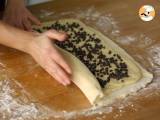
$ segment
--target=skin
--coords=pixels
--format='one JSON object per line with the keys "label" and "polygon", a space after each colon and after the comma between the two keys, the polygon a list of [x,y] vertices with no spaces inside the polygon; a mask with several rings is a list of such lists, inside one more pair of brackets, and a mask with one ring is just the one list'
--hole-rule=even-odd
{"label": "skin", "polygon": [[3,18],[1,22],[0,23],[0,31],[1,29],[0,36],[1,36],[0,43],[6,46],[14,48],[27,53],[31,55],[39,65],[43,68],[53,77],[60,83],[66,86],[70,84],[71,82],[70,78],[71,70],[70,68],[58,51],[53,45],[54,44],[50,42],[53,40],[63,41],[66,40],[67,36],[65,33],[61,33],[54,30],[51,30],[41,34],[35,34],[32,32],[26,32],[28,31],[32,31],[32,29],[31,25],[34,24],[39,25],[41,24],[39,20],[31,14],[31,12],[25,7],[25,3],[24,0],[8,0],[6,8],[4,12]]}
{"label": "skin", "polygon": [[31,25],[34,24],[39,25],[42,23],[34,16],[33,16],[31,12],[26,8],[24,0],[8,0],[7,5],[5,9],[3,17],[3,21],[15,27],[29,31],[33,30],[32,29]]}

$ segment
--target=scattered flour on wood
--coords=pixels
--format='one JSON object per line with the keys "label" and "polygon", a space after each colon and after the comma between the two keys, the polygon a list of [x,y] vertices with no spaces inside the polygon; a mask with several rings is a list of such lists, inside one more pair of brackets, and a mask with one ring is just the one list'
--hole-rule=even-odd
{"label": "scattered flour on wood", "polygon": [[0,119],[3,120],[33,120],[37,119],[40,120],[48,118],[49,112],[50,110],[47,108],[43,106],[33,102],[29,100],[29,97],[27,93],[21,88],[20,84],[13,80],[5,79],[1,80],[0,81]]}
{"label": "scattered flour on wood", "polygon": [[[113,111],[113,106],[93,107],[86,109],[78,111],[73,111],[69,112],[65,111],[57,112],[57,111],[52,109],[52,110],[38,103],[32,99],[31,99],[29,94],[23,89],[21,85],[14,80],[11,80],[7,77],[0,80],[0,119],[3,120],[41,120],[49,118],[59,118],[72,119],[77,117],[78,116],[89,116],[97,114],[102,115],[101,117],[96,117],[97,120],[102,120],[106,118],[101,114],[105,113],[109,113]],[[41,18],[45,18],[47,17],[50,19],[58,18],[62,18],[66,16],[79,19],[83,21],[88,24],[91,23],[89,22],[94,23],[94,27],[95,27],[106,35],[107,35],[112,38],[115,38],[116,42],[123,45],[132,45],[136,44],[141,48],[147,48],[148,55],[147,58],[150,59],[150,65],[151,63],[153,68],[158,65],[159,67],[160,63],[160,46],[158,45],[150,47],[149,46],[155,41],[148,37],[143,34],[130,35],[126,36],[121,36],[119,35],[120,31],[119,31],[117,23],[114,19],[111,14],[107,14],[103,12],[97,11],[93,5],[92,7],[85,9],[77,8],[76,10],[68,11],[63,12],[60,14],[53,12],[48,9],[44,9],[40,11]],[[129,106],[134,110],[136,111],[136,108],[135,108],[133,103],[129,101],[129,97],[123,100],[123,102],[117,103],[116,104],[117,108],[119,109],[119,113],[114,116],[115,119],[123,113],[123,109],[127,106]],[[154,71],[157,75],[152,84],[151,84],[146,88],[140,91],[147,91],[148,89],[159,88],[160,90],[160,80],[159,82],[160,77],[158,75],[160,72],[160,70],[158,66]],[[134,94],[137,95],[141,92]]]}
{"label": "scattered flour on wood", "polygon": [[72,119],[76,117],[76,116],[85,115],[85,116],[92,115],[97,113],[101,114],[104,112],[110,112],[112,111],[112,107],[96,108],[91,108],[79,111],[66,112],[68,111],[57,112],[39,104],[34,101],[33,99],[31,100],[30,96],[22,87],[19,83],[14,80],[11,80],[6,77],[6,79],[0,80],[0,119],[3,120],[42,120],[54,117],[55,118],[63,118],[68,119],[72,118]]}
{"label": "scattered flour on wood", "polygon": [[160,66],[160,44],[155,44],[157,45],[152,46],[149,48],[148,49],[149,53],[148,51],[149,57],[150,55],[153,62],[153,64],[156,64],[159,68]]}
{"label": "scattered flour on wood", "polygon": [[[40,16],[41,16],[40,18],[42,19],[47,18],[51,20],[59,19],[67,17],[68,19],[68,17],[82,20],[83,21],[88,24],[89,24],[93,27],[95,27],[100,30],[100,31],[109,35],[116,36],[118,35],[120,31],[119,30],[117,24],[117,23],[114,19],[111,14],[107,14],[101,11],[97,11],[95,7],[93,6],[90,7],[85,9],[79,8],[74,9],[76,10],[69,11],[65,11],[61,13],[57,13],[55,12],[57,11],[53,12],[48,9],[44,9],[40,10]],[[93,25],[89,23],[94,23],[94,25]]]}
{"label": "scattered flour on wood", "polygon": [[55,12],[45,9],[41,9],[40,12],[40,16],[38,16],[42,19],[55,14],[53,13]]}
{"label": "scattered flour on wood", "polygon": [[134,34],[134,35],[120,36],[119,35],[116,39],[117,42],[123,45],[130,45],[135,46],[141,48],[145,48],[151,45],[151,44],[155,41],[143,34]]}

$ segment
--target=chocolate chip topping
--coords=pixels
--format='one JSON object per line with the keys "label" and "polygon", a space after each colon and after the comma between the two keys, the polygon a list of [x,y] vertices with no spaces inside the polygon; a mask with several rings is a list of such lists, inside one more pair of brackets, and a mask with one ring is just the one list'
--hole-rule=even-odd
{"label": "chocolate chip topping", "polygon": [[[76,22],[70,23],[68,23],[68,22],[64,24],[58,21],[49,26],[45,26],[41,29],[45,30],[54,29],[60,31],[64,31],[68,33],[68,40],[67,40],[63,42],[56,41],[55,44],[56,44],[61,48],[71,53],[81,60],[95,76],[99,82],[100,86],[103,88],[109,83],[111,79],[115,79],[118,81],[124,82],[124,80],[123,78],[129,77],[128,73],[128,69],[127,65],[121,57],[120,55],[115,53],[111,50],[109,50],[107,55],[104,54],[103,51],[105,48],[104,44],[103,46],[101,42],[101,40],[95,35],[97,34],[91,34],[89,33],[82,27],[77,23]],[[43,31],[40,29],[35,29],[36,31],[41,32]]]}

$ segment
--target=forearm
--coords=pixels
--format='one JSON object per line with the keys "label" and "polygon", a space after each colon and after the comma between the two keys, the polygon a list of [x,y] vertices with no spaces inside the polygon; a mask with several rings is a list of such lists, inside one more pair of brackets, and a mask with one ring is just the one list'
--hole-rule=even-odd
{"label": "forearm", "polygon": [[3,23],[4,22],[0,22],[0,44],[2,44],[6,46],[12,47],[30,54],[47,72],[63,85],[67,85],[70,84],[70,78],[71,70],[70,68],[63,58],[59,53],[57,49],[52,44],[51,40],[55,40],[64,41],[66,38],[66,34],[61,33],[54,30],[51,30],[41,34],[36,35],[36,36],[28,32],[20,30]]}
{"label": "forearm", "polygon": [[0,31],[1,29],[0,36],[1,36],[0,39],[0,44],[13,48],[20,50],[24,52],[28,52],[28,47],[31,40],[33,39],[33,35],[31,33],[21,30],[18,29],[8,25],[0,21]]}

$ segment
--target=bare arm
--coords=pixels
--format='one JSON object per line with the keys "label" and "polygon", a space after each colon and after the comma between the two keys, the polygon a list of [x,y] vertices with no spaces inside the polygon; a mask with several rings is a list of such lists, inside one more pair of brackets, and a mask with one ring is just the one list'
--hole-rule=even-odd
{"label": "bare arm", "polygon": [[33,34],[32,36],[31,33],[17,29],[6,24],[2,22],[0,22],[0,30],[1,30],[0,34],[1,38],[0,40],[0,44],[2,44],[6,46],[14,48],[20,50],[24,52],[28,52],[28,50],[26,50],[27,47],[30,42],[33,38]]}
{"label": "bare arm", "polygon": [[44,68],[47,72],[63,85],[67,85],[70,84],[70,80],[69,75],[71,74],[71,70],[63,58],[52,44],[51,41],[51,40],[55,40],[64,41],[66,38],[66,34],[58,32],[54,30],[51,30],[44,33],[40,35],[35,35],[32,33],[20,30],[16,28],[10,26],[2,22],[0,22],[0,44],[20,50],[29,54]]}

